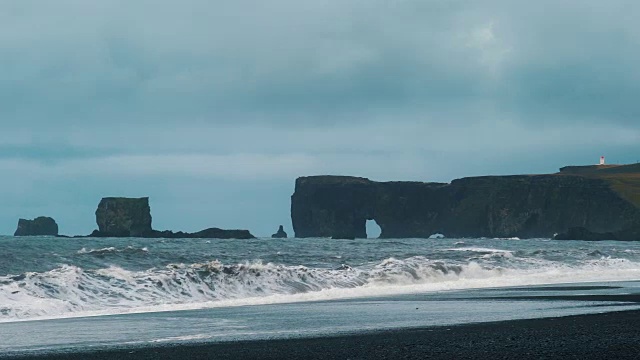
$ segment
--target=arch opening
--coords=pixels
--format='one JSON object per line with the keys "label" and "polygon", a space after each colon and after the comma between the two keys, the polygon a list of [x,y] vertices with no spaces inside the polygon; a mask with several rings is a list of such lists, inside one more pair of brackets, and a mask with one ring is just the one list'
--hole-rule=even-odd
{"label": "arch opening", "polygon": [[380,237],[382,230],[381,228],[378,224],[374,219],[368,219],[366,222],[366,234],[368,239],[376,239]]}

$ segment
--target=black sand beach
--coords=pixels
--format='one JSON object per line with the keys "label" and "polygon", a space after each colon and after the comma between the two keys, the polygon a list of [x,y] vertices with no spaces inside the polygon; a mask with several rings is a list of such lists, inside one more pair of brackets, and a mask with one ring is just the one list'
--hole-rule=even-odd
{"label": "black sand beach", "polygon": [[229,342],[223,343],[152,346],[140,348],[125,348],[100,351],[13,357],[17,359],[479,359],[638,359],[640,355],[640,311],[622,311],[608,313],[551,318],[497,322],[417,329],[394,330],[371,333],[319,338]]}

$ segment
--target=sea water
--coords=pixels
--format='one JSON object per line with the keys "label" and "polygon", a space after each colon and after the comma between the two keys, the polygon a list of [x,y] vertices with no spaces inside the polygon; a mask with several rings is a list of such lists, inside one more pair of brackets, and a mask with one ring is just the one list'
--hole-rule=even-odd
{"label": "sea water", "polygon": [[548,301],[549,297],[593,295],[623,295],[637,292],[640,275],[640,242],[605,242],[555,241],[547,239],[372,239],[348,240],[314,239],[265,239],[243,240],[195,239],[84,238],[72,239],[46,237],[0,237],[0,355],[26,351],[191,341],[215,341],[325,335],[337,333],[587,313],[636,308],[633,302],[576,300]]}

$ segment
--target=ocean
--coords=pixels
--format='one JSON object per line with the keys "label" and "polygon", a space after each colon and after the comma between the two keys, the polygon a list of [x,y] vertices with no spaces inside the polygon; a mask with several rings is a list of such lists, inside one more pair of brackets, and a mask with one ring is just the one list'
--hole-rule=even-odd
{"label": "ocean", "polygon": [[[624,301],[624,296],[638,292],[640,276],[640,242],[613,242],[554,241],[546,239],[382,239],[335,240],[327,239],[267,239],[241,240],[196,239],[82,238],[74,239],[43,237],[0,237],[0,357],[15,355],[166,343],[203,342],[321,336],[382,330],[593,313],[640,308],[635,302]],[[600,294],[612,300],[600,301]]]}

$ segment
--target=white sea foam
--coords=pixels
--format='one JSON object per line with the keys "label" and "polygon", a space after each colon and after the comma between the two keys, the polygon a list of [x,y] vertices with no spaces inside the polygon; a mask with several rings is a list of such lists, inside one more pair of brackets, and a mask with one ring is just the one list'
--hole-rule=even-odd
{"label": "white sea foam", "polygon": [[202,340],[210,339],[214,336],[210,334],[193,334],[195,335],[190,335],[171,337],[156,339],[149,342],[153,343],[172,342]]}
{"label": "white sea foam", "polygon": [[458,247],[460,248],[455,248],[445,249],[448,251],[463,251],[467,252],[486,253],[510,253],[514,252],[510,250],[496,249],[492,248],[476,247]]}
{"label": "white sea foam", "polygon": [[84,247],[77,251],[77,254],[87,254],[102,255],[122,253],[134,253],[138,252],[147,253],[149,249],[146,247],[138,248],[131,246],[127,246],[126,248],[120,249],[113,247],[107,247],[99,249],[88,249]]}
{"label": "white sea foam", "polygon": [[[188,265],[174,264],[161,269],[151,269],[144,271],[130,271],[114,266],[97,270],[84,270],[76,266],[64,265],[47,272],[0,277],[0,322],[53,318],[183,310],[193,309],[312,301],[477,288],[531,285],[576,282],[632,280],[640,278],[640,263],[624,259],[607,257],[586,259],[572,265],[538,258],[504,258],[495,266],[495,259],[485,259],[481,255],[477,261],[442,261],[416,256],[404,259],[389,258],[377,263],[357,267],[343,266],[338,269],[311,268],[303,266],[287,266],[257,261],[228,266],[216,261]],[[484,255],[511,254],[508,250],[476,248],[467,248]]]}

